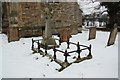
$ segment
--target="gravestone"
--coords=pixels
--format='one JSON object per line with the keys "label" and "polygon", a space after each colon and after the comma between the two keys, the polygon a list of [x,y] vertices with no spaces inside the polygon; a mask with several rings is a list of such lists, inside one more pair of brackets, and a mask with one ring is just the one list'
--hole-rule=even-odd
{"label": "gravestone", "polygon": [[65,28],[61,30],[60,33],[60,38],[61,42],[67,42],[68,41],[70,37],[70,33],[68,29]]}
{"label": "gravestone", "polygon": [[115,41],[117,34],[117,30],[118,32],[117,28],[117,24],[114,24],[114,26],[110,33],[110,34],[107,45],[108,46],[112,45],[116,42]]}
{"label": "gravestone", "polygon": [[89,36],[88,40],[95,39],[96,37],[96,27],[90,27],[89,32]]}
{"label": "gravestone", "polygon": [[16,27],[9,27],[8,37],[8,41],[11,42],[11,41],[15,41],[19,40],[19,35],[18,28]]}

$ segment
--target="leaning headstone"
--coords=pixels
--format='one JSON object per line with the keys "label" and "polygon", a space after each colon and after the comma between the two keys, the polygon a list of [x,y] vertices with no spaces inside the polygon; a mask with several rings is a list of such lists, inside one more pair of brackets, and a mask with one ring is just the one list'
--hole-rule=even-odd
{"label": "leaning headstone", "polygon": [[110,35],[108,41],[107,46],[113,45],[115,42],[115,41],[117,34],[118,30],[117,29],[117,24],[114,24],[114,26],[110,33]]}
{"label": "leaning headstone", "polygon": [[89,36],[88,40],[95,39],[96,37],[96,27],[90,27],[89,32]]}

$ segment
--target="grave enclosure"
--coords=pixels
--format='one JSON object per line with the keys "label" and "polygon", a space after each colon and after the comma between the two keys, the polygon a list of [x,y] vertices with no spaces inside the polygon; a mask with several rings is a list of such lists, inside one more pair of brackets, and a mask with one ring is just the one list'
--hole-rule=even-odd
{"label": "grave enclosure", "polygon": [[[48,53],[47,49],[48,51],[50,49],[49,46],[50,45],[45,45],[45,47],[44,48],[40,46],[42,45],[41,44],[42,39],[40,40],[33,40],[32,38],[32,46],[33,54],[37,54],[35,53],[39,54],[38,53],[44,57],[50,57],[48,58],[52,61],[54,61],[62,67],[60,69],[56,69],[60,72],[63,71],[63,70],[74,63],[78,63],[83,61],[86,60],[92,59],[91,48],[92,48],[91,43],[89,46],[81,45],[78,41],[77,43],[69,42],[69,40],[66,42],[67,46],[65,51],[59,49],[59,47],[56,48],[56,47],[54,44],[52,48],[50,48],[54,51],[53,52],[52,54]],[[68,57],[71,57],[71,54],[74,54],[77,53],[77,55],[74,61],[70,62],[69,63]],[[84,50],[88,50],[88,55],[86,57],[82,57],[80,56]],[[74,45],[78,48],[75,50],[70,49],[73,50],[71,51],[66,50],[71,48],[70,47],[70,46],[70,45]],[[61,56],[64,56],[64,60],[60,60],[59,57],[58,55],[57,57],[57,52],[61,52],[58,54],[61,54]],[[59,39],[59,45],[60,47],[61,45],[61,43]],[[33,46],[36,44],[37,44],[37,47]],[[43,48],[44,50],[43,52],[41,48]],[[58,39],[54,39],[57,40],[58,40]],[[84,48],[81,48],[82,47]]]}
{"label": "grave enclosure", "polygon": [[[59,35],[60,39],[57,39],[59,42],[59,44],[56,43],[56,39],[54,38],[52,36],[52,32],[50,24],[51,18],[48,16],[50,16],[49,14],[49,10],[47,7],[46,11],[47,15],[45,16],[47,17],[46,20],[45,30],[43,34],[43,38],[40,40],[33,40],[32,38],[32,49],[34,52],[32,53],[41,53],[39,54],[44,56],[43,57],[45,56],[50,58],[48,59],[51,59],[51,61],[54,61],[61,66],[60,70],[59,68],[58,71],[62,71],[63,70],[69,66],[73,63],[78,63],[85,60],[90,59],[92,58],[91,51],[91,44],[89,47],[84,45],[80,45],[78,41],[78,43],[74,43],[69,41],[70,37],[70,33],[68,28],[61,29],[61,31]],[[68,56],[69,58],[70,54],[74,53],[75,51],[78,55],[75,61],[71,62],[68,61]],[[66,42],[67,43],[67,47],[65,51],[57,49],[61,46],[62,41],[63,42]],[[81,58],[80,55],[83,50],[87,50],[86,49],[90,52],[89,53],[86,57]],[[77,50],[75,50],[68,52],[67,49],[69,49],[71,44],[76,46],[77,48]],[[57,52],[59,52],[63,55],[61,56],[64,56],[64,60],[63,61],[58,59]],[[53,53],[52,55],[47,52],[47,50],[50,50],[48,49],[53,49]],[[34,43],[37,43],[37,48],[34,47]],[[42,48],[46,51],[42,51],[41,49]],[[85,48],[81,49],[81,46]]]}

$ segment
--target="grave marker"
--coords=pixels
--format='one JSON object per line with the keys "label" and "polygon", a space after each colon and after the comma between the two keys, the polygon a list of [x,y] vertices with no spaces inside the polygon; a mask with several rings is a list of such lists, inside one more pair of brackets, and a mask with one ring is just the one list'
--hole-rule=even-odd
{"label": "grave marker", "polygon": [[69,30],[68,30],[65,28],[61,30],[60,33],[60,38],[61,42],[67,42],[68,41],[70,37],[70,33]]}
{"label": "grave marker", "polygon": [[114,24],[114,26],[110,33],[110,35],[108,41],[107,46],[113,45],[115,42],[115,41],[117,34],[117,24]]}
{"label": "grave marker", "polygon": [[43,46],[48,45],[57,45],[54,38],[52,38],[52,35],[51,26],[49,26],[49,21],[47,19],[46,23],[45,30],[43,37],[42,43],[41,43]]}
{"label": "grave marker", "polygon": [[47,46],[51,45],[53,46],[47,48],[53,48],[51,47],[56,45],[57,47],[57,45],[54,38],[52,38],[52,32],[51,28],[52,26],[50,24],[50,19],[51,21],[50,17],[50,13],[48,8],[46,8],[46,19],[45,28],[45,32],[43,34],[43,39],[41,43],[41,44],[43,47],[44,49],[47,44]]}
{"label": "grave marker", "polygon": [[89,36],[88,40],[95,39],[96,37],[96,27],[90,27],[89,32]]}
{"label": "grave marker", "polygon": [[16,27],[10,27],[9,29],[8,36],[8,40],[9,42],[14,41],[15,41],[19,40],[19,35],[18,28]]}

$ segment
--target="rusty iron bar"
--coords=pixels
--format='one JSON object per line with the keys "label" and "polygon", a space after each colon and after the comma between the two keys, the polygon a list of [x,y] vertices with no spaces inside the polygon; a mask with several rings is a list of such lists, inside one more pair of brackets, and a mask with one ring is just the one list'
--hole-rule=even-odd
{"label": "rusty iron bar", "polygon": [[77,50],[72,51],[68,52],[69,53],[77,52]]}
{"label": "rusty iron bar", "polygon": [[68,55],[67,50],[65,50],[64,57],[65,55],[65,59],[64,62],[68,62],[67,58],[69,54]]}
{"label": "rusty iron bar", "polygon": [[77,44],[77,48],[78,58],[80,58],[80,54],[81,52],[79,44],[79,41]]}
{"label": "rusty iron bar", "polygon": [[56,51],[55,47],[54,45],[53,52],[54,50],[54,55],[53,56],[55,60],[56,58],[56,53],[57,49]]}
{"label": "rusty iron bar", "polygon": [[47,53],[48,45],[46,43],[45,46],[45,56]]}
{"label": "rusty iron bar", "polygon": [[80,50],[85,50],[89,48],[84,48]]}
{"label": "rusty iron bar", "polygon": [[65,52],[57,49],[55,50],[60,52],[65,53]]}
{"label": "rusty iron bar", "polygon": [[89,50],[89,55],[91,55],[91,47],[92,47],[90,43],[88,50]]}
{"label": "rusty iron bar", "polygon": [[71,48],[69,47],[70,43],[68,38],[67,45],[67,49]]}
{"label": "rusty iron bar", "polygon": [[[79,44],[79,46],[86,47],[88,48],[88,46],[83,45]],[[77,45],[76,43],[70,42],[69,41],[70,44]]]}
{"label": "rusty iron bar", "polygon": [[40,48],[40,45],[39,41],[37,42],[38,46],[38,52]]}
{"label": "rusty iron bar", "polygon": [[78,46],[87,47],[87,48],[89,47],[84,45],[80,45]]}
{"label": "rusty iron bar", "polygon": [[32,38],[32,50],[34,47],[34,40]]}

